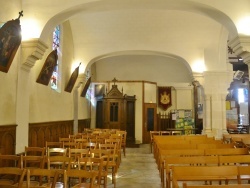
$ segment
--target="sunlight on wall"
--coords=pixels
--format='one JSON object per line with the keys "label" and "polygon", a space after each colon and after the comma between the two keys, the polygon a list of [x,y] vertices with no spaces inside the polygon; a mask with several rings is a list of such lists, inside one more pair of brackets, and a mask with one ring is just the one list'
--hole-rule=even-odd
{"label": "sunlight on wall", "polygon": [[22,39],[23,41],[28,40],[32,38],[39,38],[41,29],[40,28],[37,22],[37,21],[30,19],[28,20],[22,20],[21,26],[22,34]]}
{"label": "sunlight on wall", "polygon": [[194,63],[192,65],[192,71],[195,72],[201,73],[205,71],[206,69],[205,64],[203,60],[198,60],[194,61]]}
{"label": "sunlight on wall", "polygon": [[246,35],[250,35],[250,16],[249,16],[242,18],[237,24],[237,28],[239,33],[242,34]]}
{"label": "sunlight on wall", "polygon": [[74,63],[72,63],[71,68],[71,73],[75,71],[74,70],[79,66],[80,62],[81,64],[79,68],[79,74],[83,74],[85,70],[86,67],[84,62],[83,64],[82,61],[74,61]]}

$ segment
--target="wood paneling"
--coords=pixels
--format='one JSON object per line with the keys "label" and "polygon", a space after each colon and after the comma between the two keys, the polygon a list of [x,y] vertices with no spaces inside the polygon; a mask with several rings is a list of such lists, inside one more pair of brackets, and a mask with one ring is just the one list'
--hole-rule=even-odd
{"label": "wood paneling", "polygon": [[[73,134],[73,119],[69,121],[47,122],[39,123],[31,123],[29,126],[29,146],[36,147],[45,147],[45,145],[46,141],[50,141],[55,142],[59,141],[59,137],[67,137],[70,135],[68,134]],[[81,119],[83,120],[78,120],[78,132],[83,132],[85,127],[86,128],[90,128],[90,123],[91,119]]]}
{"label": "wood paneling", "polygon": [[5,126],[0,126],[0,153],[3,154],[8,154],[10,155],[15,154],[16,140],[16,129],[17,125],[3,125]]}
{"label": "wood paneling", "polygon": [[[45,147],[45,142],[48,141],[59,141],[59,137],[67,137],[70,135],[68,134],[73,134],[73,120],[69,121],[48,122],[36,123],[30,123],[29,126],[29,141],[28,145],[30,146],[37,147],[35,146],[41,147]],[[0,126],[0,154],[15,154],[16,149],[16,129],[17,125],[2,125],[4,126]],[[78,121],[78,132],[83,132],[84,128],[90,128],[90,123],[91,119],[83,119]]]}

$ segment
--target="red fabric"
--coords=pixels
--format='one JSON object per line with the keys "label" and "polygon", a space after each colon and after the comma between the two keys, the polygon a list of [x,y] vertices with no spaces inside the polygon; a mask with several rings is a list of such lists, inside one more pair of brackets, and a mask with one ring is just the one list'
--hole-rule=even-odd
{"label": "red fabric", "polygon": [[167,110],[171,105],[172,107],[171,94],[171,87],[158,87],[158,106],[164,110]]}

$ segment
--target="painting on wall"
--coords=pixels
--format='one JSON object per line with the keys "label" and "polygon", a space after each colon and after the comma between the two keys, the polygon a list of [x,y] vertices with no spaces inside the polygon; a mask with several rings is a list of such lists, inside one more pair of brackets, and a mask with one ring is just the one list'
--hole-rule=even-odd
{"label": "painting on wall", "polygon": [[171,87],[158,87],[158,106],[164,110],[168,110],[167,109],[172,106],[171,95]]}
{"label": "painting on wall", "polygon": [[65,89],[65,91],[71,93],[72,90],[78,77],[79,72],[79,68],[81,64],[81,62],[77,68],[75,68],[75,69],[71,76]]}
{"label": "painting on wall", "polygon": [[0,32],[0,71],[5,72],[7,73],[11,65],[17,51],[21,43],[22,38],[21,35],[20,17],[23,16],[22,12],[23,11],[19,12],[19,16],[17,19],[8,21],[1,27]]}
{"label": "painting on wall", "polygon": [[103,84],[96,84],[95,87],[95,97],[97,97],[95,98],[102,97],[105,91],[105,85]]}
{"label": "painting on wall", "polygon": [[88,89],[91,83],[91,77],[89,77],[84,86],[82,93],[81,92],[81,97],[85,97]]}
{"label": "painting on wall", "polygon": [[53,74],[54,69],[57,64],[58,54],[57,56],[57,51],[56,49],[52,51],[48,56],[45,61],[41,71],[38,77],[36,82],[44,85],[48,85],[51,79],[52,74]]}

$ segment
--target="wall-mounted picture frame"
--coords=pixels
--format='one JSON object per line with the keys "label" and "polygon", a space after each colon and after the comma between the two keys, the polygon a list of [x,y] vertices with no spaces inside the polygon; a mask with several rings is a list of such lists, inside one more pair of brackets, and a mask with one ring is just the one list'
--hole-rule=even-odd
{"label": "wall-mounted picture frame", "polygon": [[88,89],[91,83],[91,77],[89,77],[84,86],[81,94],[81,97],[85,97]]}
{"label": "wall-mounted picture frame", "polygon": [[95,98],[102,97],[105,92],[105,84],[96,84],[95,87],[95,91],[94,89],[95,93],[95,97],[97,97]]}
{"label": "wall-mounted picture frame", "polygon": [[54,69],[57,64],[58,54],[57,56],[57,51],[56,49],[54,50],[48,55],[46,59],[39,75],[36,82],[44,85],[48,85],[51,79],[51,77],[53,73]]}
{"label": "wall-mounted picture frame", "polygon": [[65,89],[65,91],[71,93],[72,90],[78,77],[79,72],[79,68],[81,64],[81,62],[77,68],[75,68],[75,69],[73,73],[72,73],[70,78]]}
{"label": "wall-mounted picture frame", "polygon": [[6,22],[0,29],[0,71],[7,73],[8,72],[16,53],[21,43],[22,38],[21,35],[20,17],[22,14],[22,12],[19,12],[20,16],[17,19]]}

